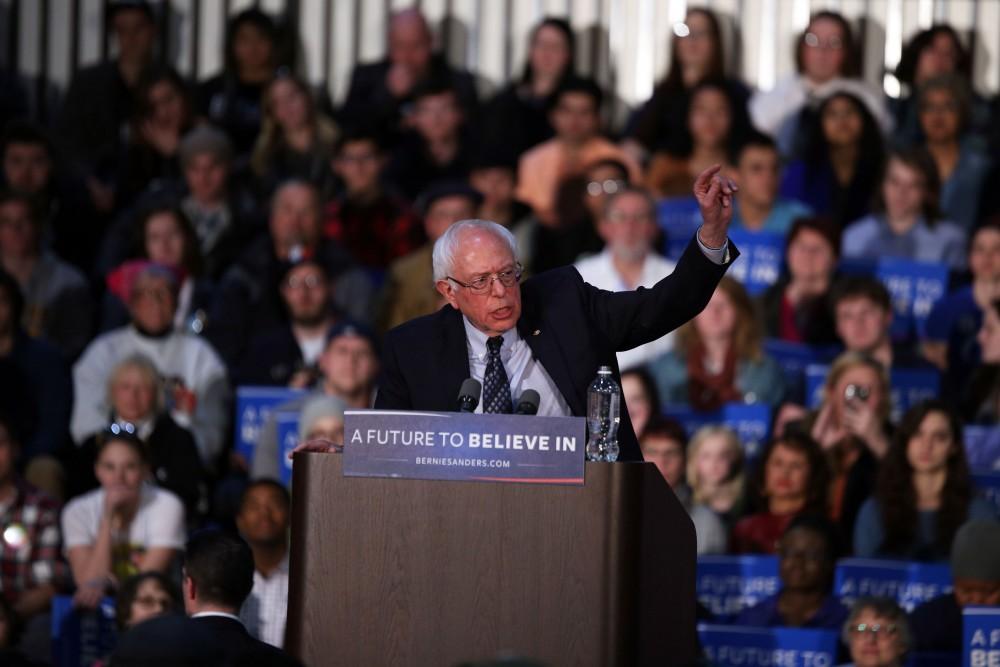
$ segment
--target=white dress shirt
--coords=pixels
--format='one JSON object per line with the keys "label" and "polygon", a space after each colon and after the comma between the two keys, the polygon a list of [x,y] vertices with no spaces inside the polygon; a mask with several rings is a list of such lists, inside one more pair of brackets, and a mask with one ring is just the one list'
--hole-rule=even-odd
{"label": "white dress shirt", "polygon": [[253,587],[240,612],[240,618],[250,634],[259,640],[278,648],[283,648],[287,613],[289,574],[289,561],[287,553],[275,571],[269,576],[265,577],[259,570],[255,569],[253,579]]}

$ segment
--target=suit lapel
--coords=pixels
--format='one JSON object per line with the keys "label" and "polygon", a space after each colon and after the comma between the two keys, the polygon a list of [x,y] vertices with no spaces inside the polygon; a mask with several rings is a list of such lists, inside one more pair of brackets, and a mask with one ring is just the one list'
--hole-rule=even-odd
{"label": "suit lapel", "polygon": [[437,356],[440,361],[437,371],[441,374],[437,379],[442,391],[440,398],[445,410],[454,410],[461,383],[471,375],[463,317],[460,312],[446,304],[441,312],[443,326],[439,343]]}
{"label": "suit lapel", "polygon": [[523,289],[522,315],[518,322],[518,330],[522,338],[528,343],[534,358],[540,362],[563,396],[574,415],[585,415],[584,399],[577,393],[563,350],[555,336],[555,328],[549,326],[542,316],[535,301]]}

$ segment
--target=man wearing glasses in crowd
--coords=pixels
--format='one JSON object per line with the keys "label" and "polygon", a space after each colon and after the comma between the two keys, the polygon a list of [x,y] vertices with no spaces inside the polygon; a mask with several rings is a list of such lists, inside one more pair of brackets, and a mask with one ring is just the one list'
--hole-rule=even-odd
{"label": "man wearing glasses in crowd", "polygon": [[[735,184],[719,175],[718,165],[700,174],[694,189],[705,222],[672,273],[650,289],[610,293],[588,286],[572,266],[542,273],[521,284],[522,269],[516,260],[516,240],[502,225],[484,221],[463,221],[455,224],[434,244],[433,261],[435,287],[449,305],[431,315],[413,320],[391,331],[386,338],[383,377],[375,404],[375,409],[453,410],[461,383],[470,376],[482,382],[484,388],[478,411],[512,412],[512,399],[530,388],[540,392],[539,416],[585,415],[587,387],[602,364],[617,370],[615,353],[654,340],[689,320],[703,309],[728,266],[738,254],[726,239]],[[623,460],[642,460],[627,411],[623,411],[619,435]]]}

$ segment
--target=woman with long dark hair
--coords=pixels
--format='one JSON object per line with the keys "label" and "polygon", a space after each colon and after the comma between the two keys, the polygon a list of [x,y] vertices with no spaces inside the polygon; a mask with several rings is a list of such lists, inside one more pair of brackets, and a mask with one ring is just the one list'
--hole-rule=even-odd
{"label": "woman with long dark hair", "polygon": [[649,153],[685,134],[690,93],[700,83],[707,80],[720,81],[738,114],[745,115],[749,89],[738,79],[726,77],[724,52],[719,20],[711,10],[703,7],[690,7],[684,21],[674,26],[671,48],[670,67],[666,75],[656,86],[652,96],[637,113],[630,128],[626,129],[626,146],[631,145],[632,151],[641,154]]}
{"label": "woman with long dark hair", "polygon": [[841,229],[868,213],[871,200],[881,172],[884,154],[883,139],[876,120],[862,99],[847,90],[841,90],[832,94],[822,102],[807,132],[807,139],[802,157],[790,163],[785,172],[780,195],[807,203],[817,214],[830,216]]}
{"label": "woman with long dark hair", "polygon": [[546,17],[532,31],[524,70],[520,78],[504,87],[486,106],[483,113],[482,135],[485,139],[485,150],[501,154],[514,161],[530,148],[552,137],[553,129],[548,118],[551,97],[565,79],[575,74],[575,36],[569,23],[562,18]]}
{"label": "woman with long dark hair", "polygon": [[943,219],[939,208],[940,184],[933,160],[922,148],[902,151],[890,151],[875,203],[876,213],[854,221],[843,234],[842,254],[846,258],[877,260],[883,257],[889,257],[929,263],[944,263],[954,270],[964,269],[966,261],[966,239],[964,231],[952,222]]}
{"label": "woman with long dark hair", "polygon": [[912,408],[904,415],[888,453],[882,461],[875,493],[861,508],[854,530],[854,547],[856,556],[898,558],[925,561],[942,561],[948,559],[952,541],[958,528],[969,519],[995,518],[995,509],[984,499],[975,496],[965,453],[961,421],[951,407],[939,400],[928,400]]}

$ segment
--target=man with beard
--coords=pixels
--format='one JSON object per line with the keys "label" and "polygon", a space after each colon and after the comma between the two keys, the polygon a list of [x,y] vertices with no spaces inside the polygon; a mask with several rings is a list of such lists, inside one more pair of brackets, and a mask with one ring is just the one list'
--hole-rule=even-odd
{"label": "man with beard", "polygon": [[[633,290],[639,287],[651,287],[673,272],[675,263],[654,252],[653,245],[658,235],[654,201],[644,190],[625,188],[609,198],[598,224],[598,232],[607,245],[600,254],[580,260],[575,265],[584,281],[600,289],[615,291]],[[633,349],[617,353],[620,369],[638,366],[672,349],[672,333],[667,335]]]}
{"label": "man with beard", "polygon": [[330,283],[325,269],[316,259],[307,259],[290,265],[280,284],[280,293],[288,314],[288,321],[257,335],[252,339],[241,371],[238,375],[238,384],[275,385],[303,388],[312,384],[318,375],[317,364],[324,347],[325,336],[337,319],[331,304]]}

